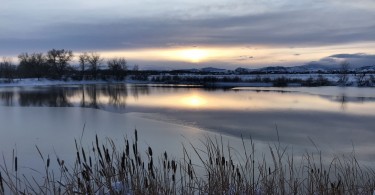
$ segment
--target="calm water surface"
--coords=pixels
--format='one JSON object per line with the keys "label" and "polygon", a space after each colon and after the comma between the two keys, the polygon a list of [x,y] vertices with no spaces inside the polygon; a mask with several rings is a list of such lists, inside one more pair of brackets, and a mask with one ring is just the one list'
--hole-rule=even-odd
{"label": "calm water surface", "polygon": [[182,145],[191,142],[199,146],[200,140],[207,136],[221,136],[233,146],[241,146],[241,134],[246,138],[251,137],[255,140],[259,154],[278,139],[277,132],[281,143],[298,155],[306,151],[317,151],[313,143],[328,156],[351,153],[354,149],[359,159],[368,165],[375,161],[374,149],[375,145],[375,89],[367,88],[348,88],[332,87],[310,88],[253,88],[207,89],[196,86],[136,85],[113,84],[111,85],[77,85],[30,87],[12,87],[0,88],[0,151],[5,155],[11,155],[14,148],[25,168],[40,163],[35,145],[39,146],[44,154],[57,155],[63,159],[75,158],[74,138],[79,139],[83,133],[82,143],[89,149],[96,133],[102,138],[109,137],[121,142],[124,136],[132,136],[134,129],[138,129],[143,147],[150,145],[160,153],[166,150],[179,158]]}

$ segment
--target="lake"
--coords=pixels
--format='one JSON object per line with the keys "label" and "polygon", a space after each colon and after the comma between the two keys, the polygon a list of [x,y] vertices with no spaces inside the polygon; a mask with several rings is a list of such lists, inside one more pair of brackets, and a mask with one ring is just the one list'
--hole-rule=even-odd
{"label": "lake", "polygon": [[354,151],[361,162],[370,165],[375,161],[373,150],[375,146],[375,88],[337,87],[321,87],[317,88],[291,87],[285,88],[261,87],[213,89],[186,85],[142,85],[120,84],[102,84],[98,85],[74,85],[23,87],[0,87],[0,151],[11,160],[13,149],[17,155],[22,168],[38,166],[42,161],[36,149],[36,144],[43,154],[53,156],[57,155],[62,159],[73,160],[75,156],[74,138],[90,149],[96,134],[104,141],[107,137],[121,143],[124,136],[133,137],[134,128],[138,130],[141,145],[145,149],[149,144],[159,155],[166,150],[177,158],[182,156],[182,144],[200,147],[206,136],[215,137],[237,148],[242,148],[241,135],[246,141],[251,137],[256,144],[257,153],[261,154],[268,150],[268,144],[273,144],[279,141],[297,156],[309,151],[322,150],[324,156],[331,157],[335,155],[348,154]]}

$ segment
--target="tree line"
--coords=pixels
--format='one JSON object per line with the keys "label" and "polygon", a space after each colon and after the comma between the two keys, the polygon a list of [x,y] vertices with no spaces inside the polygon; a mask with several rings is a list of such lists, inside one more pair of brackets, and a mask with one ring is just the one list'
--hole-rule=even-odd
{"label": "tree line", "polygon": [[[106,60],[100,56],[100,54],[93,52],[85,52],[78,55],[78,62],[79,66],[71,66],[74,56],[73,52],[71,50],[59,49],[53,49],[45,53],[21,53],[18,57],[19,65],[14,64],[10,58],[6,58],[4,57],[0,63],[0,77],[10,82],[15,78],[35,78],[39,79],[43,78],[56,79],[65,79],[84,80],[107,79],[123,80],[129,72],[133,74],[136,76],[139,68],[137,64],[129,71],[127,59],[123,58],[112,58]],[[106,68],[100,68],[104,66]]]}

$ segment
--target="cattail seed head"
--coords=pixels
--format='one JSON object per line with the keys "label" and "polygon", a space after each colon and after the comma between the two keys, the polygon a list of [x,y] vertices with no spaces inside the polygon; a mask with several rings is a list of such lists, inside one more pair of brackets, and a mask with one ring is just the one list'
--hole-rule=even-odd
{"label": "cattail seed head", "polygon": [[47,162],[47,168],[49,168],[50,164],[50,159],[48,155]]}
{"label": "cattail seed head", "polygon": [[18,159],[16,155],[15,160],[15,170],[17,173],[18,169]]}

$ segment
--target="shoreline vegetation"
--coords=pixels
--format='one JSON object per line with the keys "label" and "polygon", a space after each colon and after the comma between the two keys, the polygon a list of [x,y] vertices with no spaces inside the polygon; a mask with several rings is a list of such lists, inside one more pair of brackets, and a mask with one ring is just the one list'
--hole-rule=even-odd
{"label": "shoreline vegetation", "polygon": [[64,85],[77,84],[112,84],[116,83],[131,84],[149,84],[182,85],[186,85],[208,87],[225,87],[223,88],[232,87],[315,87],[330,86],[353,87],[375,87],[375,74],[365,75],[359,79],[360,75],[352,74],[349,75],[345,84],[339,82],[337,75],[333,74],[321,75],[323,74],[275,74],[253,75],[172,75],[166,74],[160,75],[156,75],[145,73],[148,76],[142,76],[143,79],[138,79],[130,75],[121,80],[112,79],[111,77],[93,80],[75,80],[71,78],[60,79],[38,78],[21,78],[9,80],[0,77],[0,87],[36,86]]}
{"label": "shoreline vegetation", "polygon": [[[350,155],[323,159],[319,150],[313,153],[307,152],[298,160],[290,150],[279,143],[270,144],[267,154],[256,155],[256,146],[251,139],[242,139],[243,149],[233,148],[229,145],[225,145],[222,139],[206,137],[202,142],[204,148],[198,148],[191,144],[183,147],[181,160],[171,157],[166,151],[159,156],[154,153],[150,145],[145,151],[138,145],[138,133],[136,129],[132,138],[125,137],[122,145],[116,145],[113,140],[107,138],[103,141],[96,136],[89,151],[79,142],[75,141],[76,152],[72,152],[76,159],[74,164],[70,165],[58,157],[46,156],[36,147],[37,152],[44,163],[45,170],[40,172],[40,179],[33,176],[25,176],[17,166],[26,162],[19,162],[16,154],[13,154],[11,165],[6,163],[5,156],[0,164],[0,194],[151,194],[306,194],[373,194],[375,187],[375,173],[373,169],[361,165],[357,160],[354,152]],[[195,162],[191,159],[199,159]],[[58,168],[53,169],[54,165]],[[194,154],[196,158],[192,158]]]}
{"label": "shoreline vegetation", "polygon": [[335,68],[333,67],[323,67],[308,68],[301,66],[298,68],[294,67],[266,67],[262,69],[252,69],[238,68],[234,70],[228,70],[209,67],[199,69],[165,70],[141,70],[138,64],[131,66],[125,58],[117,57],[106,59],[102,58],[99,53],[91,52],[87,52],[81,53],[75,56],[71,50],[59,49],[52,49],[44,53],[21,53],[18,57],[18,64],[14,64],[11,58],[4,58],[0,61],[0,86],[13,86],[18,84],[25,80],[35,80],[40,82],[33,82],[33,84],[52,83],[103,83],[114,82],[137,83],[166,84],[178,84],[201,85],[209,87],[273,86],[277,87],[296,86],[344,86],[375,87],[375,67],[369,66],[353,69],[348,62],[343,62]]}

